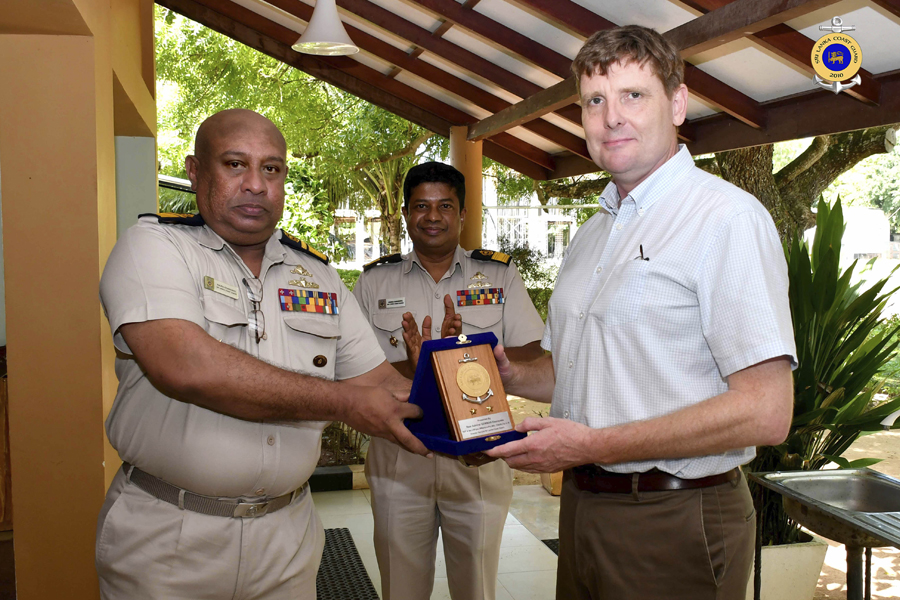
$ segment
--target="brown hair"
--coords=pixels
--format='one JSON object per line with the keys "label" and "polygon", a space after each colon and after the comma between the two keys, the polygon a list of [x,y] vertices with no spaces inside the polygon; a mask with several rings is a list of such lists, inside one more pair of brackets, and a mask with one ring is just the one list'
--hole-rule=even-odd
{"label": "brown hair", "polygon": [[598,31],[587,40],[578,53],[572,64],[572,68],[580,94],[580,84],[582,76],[606,75],[611,64],[620,62],[624,64],[635,62],[641,66],[648,64],[653,73],[660,79],[669,98],[684,81],[684,64],[676,47],[659,33],[651,29],[635,25],[629,25],[616,28]]}

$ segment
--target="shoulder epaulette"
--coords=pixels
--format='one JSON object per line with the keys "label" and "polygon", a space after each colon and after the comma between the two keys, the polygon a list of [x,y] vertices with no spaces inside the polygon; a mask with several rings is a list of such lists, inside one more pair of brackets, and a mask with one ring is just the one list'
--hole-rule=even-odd
{"label": "shoulder epaulette", "polygon": [[492,261],[501,263],[508,266],[512,260],[510,255],[501,252],[482,249],[477,249],[472,251],[470,258],[481,261]]}
{"label": "shoulder epaulette", "polygon": [[138,218],[149,217],[156,217],[159,224],[175,224],[193,226],[201,226],[206,223],[199,213],[195,214],[187,213],[183,214],[179,213],[145,213],[140,214]]}
{"label": "shoulder epaulette", "polygon": [[387,264],[398,263],[402,261],[402,256],[399,252],[395,254],[387,255],[383,256],[364,265],[363,270],[367,271],[381,264]]}
{"label": "shoulder epaulette", "polygon": [[281,243],[291,248],[302,252],[311,255],[325,264],[329,264],[329,257],[306,243],[291,235],[282,229]]}

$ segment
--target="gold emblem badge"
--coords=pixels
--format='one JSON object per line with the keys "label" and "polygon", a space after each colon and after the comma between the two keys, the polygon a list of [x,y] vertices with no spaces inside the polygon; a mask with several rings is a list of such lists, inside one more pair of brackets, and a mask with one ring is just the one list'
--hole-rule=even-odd
{"label": "gold emblem badge", "polygon": [[397,338],[396,337],[392,335],[389,339],[389,342],[391,346],[395,347],[397,346],[399,342]]}
{"label": "gold emblem badge", "polygon": [[490,376],[487,370],[481,365],[474,363],[465,363],[458,369],[456,379],[460,390],[466,395],[472,397],[481,397],[489,391],[490,387]]}
{"label": "gold emblem badge", "polygon": [[289,272],[295,274],[305,277],[312,277],[311,273],[307,270],[301,265],[297,265]]}
{"label": "gold emblem badge", "polygon": [[291,280],[287,283],[292,286],[309,289],[319,289],[320,286],[316,283],[308,280],[304,278],[304,279],[295,280]]}
{"label": "gold emblem badge", "polygon": [[486,276],[478,270],[469,280],[474,280],[474,283],[468,285],[468,289],[475,289],[485,287],[490,287],[492,284],[488,281]]}

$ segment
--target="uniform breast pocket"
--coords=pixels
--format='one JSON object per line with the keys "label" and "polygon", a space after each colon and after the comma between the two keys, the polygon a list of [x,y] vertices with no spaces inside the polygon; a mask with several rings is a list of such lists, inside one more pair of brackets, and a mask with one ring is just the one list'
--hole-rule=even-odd
{"label": "uniform breast pocket", "polygon": [[337,341],[340,336],[340,329],[338,323],[332,320],[336,317],[312,314],[306,315],[284,315],[284,322],[287,328],[286,337],[291,358],[291,367],[297,371],[330,380],[334,380],[334,373]]}
{"label": "uniform breast pocket", "polygon": [[649,270],[649,262],[641,260],[632,260],[616,267],[600,292],[591,311],[601,322],[611,325],[619,325],[633,322],[638,319],[642,312],[644,291]]}
{"label": "uniform breast pocket", "polygon": [[211,337],[237,348],[243,348],[242,337],[246,332],[248,321],[247,315],[237,308],[211,298],[203,298],[203,308],[204,318],[208,321],[207,331]]}
{"label": "uniform breast pocket", "polygon": [[503,309],[502,305],[486,305],[480,306],[466,307],[459,311],[463,324],[463,333],[483,333],[489,331],[495,333],[500,341],[502,341],[502,323]]}
{"label": "uniform breast pocket", "polygon": [[[405,343],[403,339],[402,316],[406,310],[398,312],[394,311],[374,314],[372,320],[376,336],[388,362],[400,362],[407,358]],[[416,314],[412,313],[421,333],[421,323]]]}

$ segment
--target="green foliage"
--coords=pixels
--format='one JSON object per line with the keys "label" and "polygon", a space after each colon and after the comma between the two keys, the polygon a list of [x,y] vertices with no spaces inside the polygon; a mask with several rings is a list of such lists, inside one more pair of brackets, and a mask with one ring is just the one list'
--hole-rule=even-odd
{"label": "green foliage", "polygon": [[158,200],[159,212],[181,213],[197,213],[196,196],[194,193],[171,189],[160,186],[158,189]]}
{"label": "green foliage", "polygon": [[350,269],[337,269],[337,270],[342,281],[348,289],[352,291],[362,271]]}
{"label": "green foliage", "polygon": [[[799,233],[784,243],[790,282],[789,294],[799,366],[794,372],[794,410],[792,424],[786,441],[778,446],[758,448],[758,455],[748,466],[749,471],[818,470],[831,461],[843,466],[863,466],[861,462],[849,463],[839,457],[862,433],[880,430],[880,420],[900,407],[900,397],[878,404],[872,399],[882,386],[886,365],[895,358],[900,324],[888,325],[880,317],[891,291],[883,292],[887,279],[880,280],[866,290],[850,282],[856,263],[841,272],[839,265],[841,239],[844,229],[840,199],[831,210],[823,201],[819,203],[816,234],[811,250]],[[763,545],[790,543],[797,540],[799,529],[784,513],[779,495],[759,486],[753,486],[754,499],[762,526]]]}
{"label": "green foliage", "polygon": [[532,301],[541,316],[542,320],[546,321],[549,302],[557,276],[558,267],[546,265],[546,258],[540,251],[530,248],[527,244],[523,246],[514,245],[511,241],[505,238],[500,238],[499,243],[500,251],[510,255],[517,267],[522,277]]}
{"label": "green foliage", "polygon": [[546,257],[538,250],[531,248],[527,245],[518,246],[508,239],[501,237],[498,241],[500,251],[511,256],[528,288],[552,288],[556,279],[558,268],[546,265]]}
{"label": "green foliage", "polygon": [[158,136],[161,173],[184,178],[184,156],[191,151],[197,126],[209,115],[228,108],[247,108],[271,118],[283,133],[288,147],[289,184],[292,191],[286,204],[291,212],[285,215],[285,228],[334,253],[341,253],[340,246],[329,242],[328,231],[332,227],[334,208],[346,200],[355,209],[378,208],[389,225],[381,228],[386,241],[390,233],[399,244],[399,208],[402,201],[401,182],[408,168],[416,163],[423,152],[441,152],[440,144],[420,127],[164,8],[156,7],[157,72],[159,97]]}

